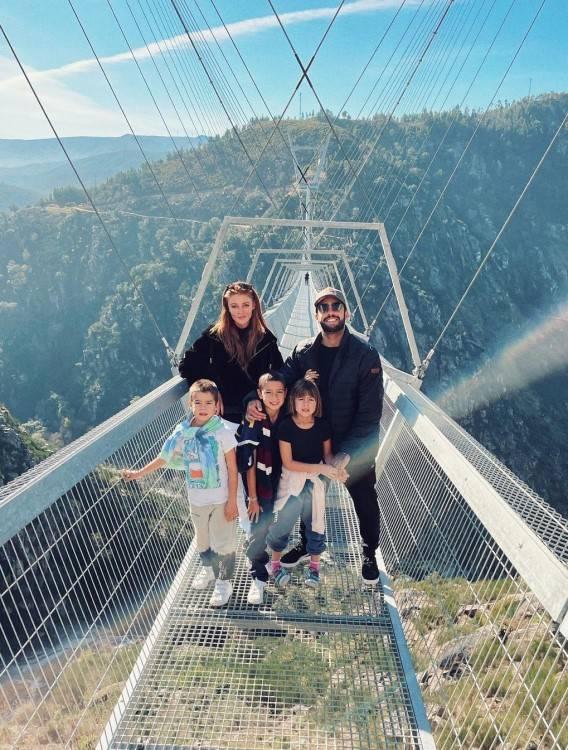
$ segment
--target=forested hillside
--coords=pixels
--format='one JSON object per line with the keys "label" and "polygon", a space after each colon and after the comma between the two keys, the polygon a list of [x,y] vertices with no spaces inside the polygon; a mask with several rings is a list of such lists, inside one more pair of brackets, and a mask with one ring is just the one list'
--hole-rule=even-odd
{"label": "forested hillside", "polygon": [[[477,112],[424,113],[388,123],[379,116],[371,122],[341,118],[336,125],[341,144],[331,138],[324,180],[314,214],[328,219],[342,197],[337,175],[349,176],[351,164],[369,156],[360,178],[339,208],[336,218],[385,220],[399,268],[414,244],[471,135],[479,128],[448,189],[419,240],[403,275],[403,286],[422,355],[429,350],[496,235],[566,111],[568,94],[531,99],[498,108],[483,120]],[[80,210],[78,193],[61,191],[56,203],[0,214],[0,398],[21,420],[40,419],[49,431],[70,440],[168,377],[169,370],[163,347],[118,258],[93,215]],[[175,343],[223,215],[275,215],[257,175],[246,181],[251,167],[236,137],[231,132],[185,154],[183,166],[176,155],[154,165],[176,219],[146,219],[124,211],[168,217],[170,211],[147,168],[122,173],[95,189],[94,196],[125,264],[131,269],[170,344]],[[479,367],[496,359],[499,351],[568,298],[567,136],[562,134],[434,356],[425,381],[425,392],[438,396]],[[561,410],[568,394],[567,372],[556,371],[524,388],[512,391],[503,375],[503,397],[489,405],[476,405],[462,421],[475,436],[556,507],[568,512],[563,483],[568,470]],[[217,313],[219,290],[228,279],[241,277],[254,248],[293,242],[292,234],[243,230],[232,234],[195,332]],[[323,242],[347,243],[363,290],[366,314],[373,319],[390,287],[373,238],[369,233],[336,234]],[[288,197],[282,216],[299,216],[289,149],[278,133],[258,163],[258,173],[278,207]],[[380,314],[373,341],[395,365],[411,368],[396,309],[391,300]],[[297,145],[317,147],[326,131],[325,119],[315,118],[282,123]],[[254,156],[270,131],[269,122],[254,122],[239,135]],[[269,267],[260,265],[255,281],[261,285]],[[430,168],[430,161],[449,125],[447,136]],[[553,346],[568,346],[566,335]]]}

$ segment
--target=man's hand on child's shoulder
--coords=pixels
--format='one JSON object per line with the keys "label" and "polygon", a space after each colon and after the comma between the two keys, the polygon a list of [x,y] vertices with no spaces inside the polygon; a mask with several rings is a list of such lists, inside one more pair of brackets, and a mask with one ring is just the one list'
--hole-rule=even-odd
{"label": "man's hand on child's shoulder", "polygon": [[252,400],[247,404],[246,417],[246,421],[262,421],[266,416],[262,408],[262,402],[259,400]]}

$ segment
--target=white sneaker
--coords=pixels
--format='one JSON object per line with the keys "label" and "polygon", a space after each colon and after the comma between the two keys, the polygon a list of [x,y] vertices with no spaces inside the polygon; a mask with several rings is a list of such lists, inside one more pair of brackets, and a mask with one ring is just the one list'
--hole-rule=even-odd
{"label": "white sneaker", "polygon": [[208,566],[202,566],[199,571],[194,578],[191,584],[191,588],[195,590],[203,590],[207,588],[211,583],[215,581],[215,576],[212,567]]}
{"label": "white sneaker", "polygon": [[222,607],[229,601],[233,590],[231,581],[227,580],[221,580],[217,579],[215,583],[214,589],[209,601],[209,605],[213,607]]}
{"label": "white sneaker", "polygon": [[247,597],[247,603],[251,605],[261,605],[263,602],[264,594],[265,582],[257,579],[253,579],[250,586]]}

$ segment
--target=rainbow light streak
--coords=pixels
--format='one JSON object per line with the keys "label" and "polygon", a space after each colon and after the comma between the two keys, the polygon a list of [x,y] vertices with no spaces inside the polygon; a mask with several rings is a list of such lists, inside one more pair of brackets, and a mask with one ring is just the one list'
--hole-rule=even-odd
{"label": "rainbow light streak", "polygon": [[568,365],[568,302],[549,315],[540,323],[532,328],[516,341],[506,346],[502,353],[483,365],[480,369],[436,398],[437,404],[454,418],[464,416],[524,388],[530,384],[559,370]]}

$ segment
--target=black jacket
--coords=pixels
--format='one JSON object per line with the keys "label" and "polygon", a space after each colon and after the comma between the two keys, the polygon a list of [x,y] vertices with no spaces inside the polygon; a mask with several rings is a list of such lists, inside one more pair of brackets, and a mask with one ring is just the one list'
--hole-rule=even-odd
{"label": "black jacket", "polygon": [[245,372],[235,360],[231,359],[220,339],[209,328],[199,337],[185,354],[179,366],[180,375],[186,379],[190,385],[199,378],[207,378],[213,380],[219,388],[224,401],[224,418],[230,421],[240,422],[243,414],[243,399],[252,389],[256,389],[259,377],[269,370],[280,370],[283,365],[283,359],[278,347],[276,338],[270,331],[266,332],[258,344],[255,353],[251,359]]}
{"label": "black jacket", "polygon": [[[346,328],[329,377],[328,401],[325,405],[326,416],[332,427],[333,445],[334,452],[343,451],[351,455],[352,461],[347,470],[352,475],[356,465],[367,467],[373,465],[379,442],[379,425],[382,412],[383,390],[382,368],[378,352],[362,337]],[[321,333],[314,338],[308,339],[298,344],[286,361],[283,370],[287,383],[291,385],[309,369],[318,370],[318,350],[321,345],[322,337]]]}

